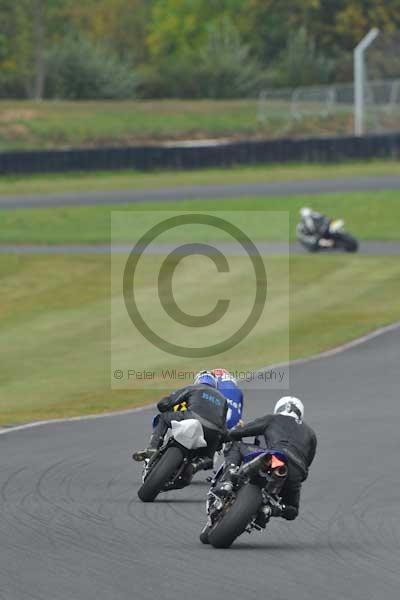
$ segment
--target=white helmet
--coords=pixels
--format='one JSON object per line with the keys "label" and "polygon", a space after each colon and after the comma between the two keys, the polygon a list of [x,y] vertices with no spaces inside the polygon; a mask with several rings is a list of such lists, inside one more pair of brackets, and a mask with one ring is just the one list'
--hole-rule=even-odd
{"label": "white helmet", "polygon": [[300,214],[302,218],[306,218],[311,216],[312,212],[312,210],[311,209],[307,207],[304,207],[300,209]]}
{"label": "white helmet", "polygon": [[288,416],[295,418],[298,423],[302,422],[304,414],[304,406],[301,400],[295,397],[285,396],[280,399],[276,404],[274,410],[274,414],[278,414]]}

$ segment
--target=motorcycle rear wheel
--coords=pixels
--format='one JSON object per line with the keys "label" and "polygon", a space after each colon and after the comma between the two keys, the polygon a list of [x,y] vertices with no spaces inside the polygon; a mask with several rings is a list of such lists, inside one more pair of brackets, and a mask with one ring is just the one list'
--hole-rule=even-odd
{"label": "motorcycle rear wheel", "polygon": [[161,458],[147,476],[141,487],[138,489],[138,498],[144,502],[153,502],[157,496],[163,489],[166,483],[168,483],[183,461],[183,455],[181,450],[175,446],[171,446],[166,451]]}
{"label": "motorcycle rear wheel", "polygon": [[260,508],[262,501],[261,491],[256,485],[248,484],[241,488],[238,492],[235,500],[229,509],[215,525],[211,529],[208,533],[208,540],[211,545],[216,548],[229,548],[238,536],[242,534],[247,526],[252,520]]}

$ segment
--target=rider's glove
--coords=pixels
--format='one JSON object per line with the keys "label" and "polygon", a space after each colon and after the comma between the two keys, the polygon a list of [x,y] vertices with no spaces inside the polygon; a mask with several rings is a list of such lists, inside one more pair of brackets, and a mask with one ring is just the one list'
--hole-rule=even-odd
{"label": "rider's glove", "polygon": [[225,443],[231,442],[232,440],[231,433],[233,432],[229,431],[227,431],[223,434],[222,435],[222,441]]}
{"label": "rider's glove", "polygon": [[227,433],[227,440],[225,441],[235,441],[240,440],[242,436],[240,430],[240,428],[234,428]]}

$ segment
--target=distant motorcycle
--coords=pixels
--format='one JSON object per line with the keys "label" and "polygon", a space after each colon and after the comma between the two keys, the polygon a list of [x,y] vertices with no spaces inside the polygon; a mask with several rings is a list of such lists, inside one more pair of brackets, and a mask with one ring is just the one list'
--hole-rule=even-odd
{"label": "distant motorcycle", "polygon": [[304,208],[300,210],[301,220],[296,229],[298,241],[309,251],[312,252],[342,249],[348,252],[356,252],[358,249],[358,242],[353,236],[345,231],[344,226],[344,221],[340,219],[331,220],[327,217],[308,208]]}
{"label": "distant motorcycle", "polygon": [[287,458],[282,452],[269,449],[256,448],[249,451],[235,476],[234,485],[232,491],[222,497],[215,491],[222,477],[223,467],[222,465],[213,480],[207,499],[207,510],[208,518],[207,523],[200,535],[200,540],[205,544],[210,544],[216,548],[228,548],[244,532],[250,533],[254,530],[260,530],[264,529],[275,507],[280,507],[280,493],[288,475]]}
{"label": "distant motorcycle", "polygon": [[199,457],[202,449],[207,446],[202,425],[199,419],[188,419],[181,421],[172,421],[170,435],[159,450],[149,459],[145,461],[142,477],[142,484],[138,492],[138,497],[144,502],[153,502],[159,493],[183,488],[190,484],[194,474],[193,463]]}

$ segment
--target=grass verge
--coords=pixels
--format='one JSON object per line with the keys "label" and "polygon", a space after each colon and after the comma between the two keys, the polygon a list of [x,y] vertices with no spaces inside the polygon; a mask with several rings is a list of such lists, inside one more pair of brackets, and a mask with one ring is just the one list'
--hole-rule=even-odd
{"label": "grass verge", "polygon": [[275,137],[281,135],[291,136],[311,134],[324,135],[352,132],[351,105],[346,113],[328,117],[307,114],[300,121],[292,118],[290,103],[281,102],[269,105],[264,120],[257,119],[258,101],[254,99],[239,100],[171,100],[149,101],[46,101],[39,103],[28,101],[0,101],[0,143],[3,149],[13,149],[122,145],[161,140],[220,137]]}
{"label": "grass verge", "polygon": [[[329,215],[344,218],[347,229],[362,240],[400,240],[400,212],[399,191],[382,191],[380,192],[354,192],[343,195],[331,194],[309,197],[305,196],[266,198],[249,198],[213,200],[184,201],[177,203],[156,203],[106,206],[108,205],[38,209],[5,210],[1,212],[2,226],[0,234],[0,243],[38,243],[43,244],[72,243],[108,243],[110,239],[110,211],[123,210],[135,211],[180,210],[255,210],[288,211],[290,215],[290,238],[295,239],[295,226],[298,221],[298,213],[301,206],[310,205],[315,209]],[[258,239],[280,240],[280,235],[266,219],[258,224]],[[115,241],[131,242],[137,238],[137,232],[130,226],[122,227],[115,236]]]}
{"label": "grass verge", "polygon": [[[109,259],[103,256],[85,255],[62,256],[0,255],[0,276],[2,293],[0,339],[1,383],[0,425],[33,420],[86,414],[131,407],[155,400],[153,391],[110,391],[109,378],[110,361],[109,318]],[[349,256],[301,256],[290,259],[290,355],[292,359],[305,356],[330,348],[376,328],[400,319],[400,265],[397,258],[380,258]],[[285,354],[284,337],[285,319],[279,308],[287,291],[277,286],[272,302],[274,317],[268,330],[262,331],[246,356],[246,362],[253,368],[281,360]],[[283,258],[271,258],[271,278],[281,273]],[[192,307],[198,306],[195,287],[193,287]]]}

